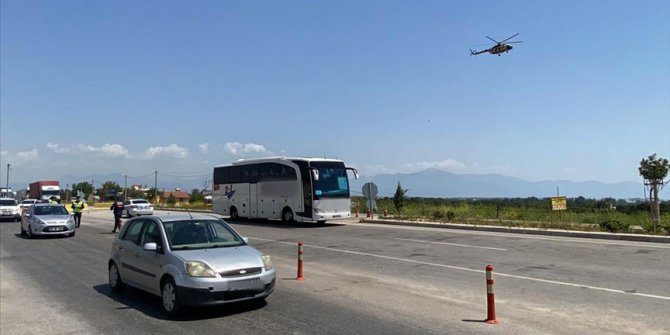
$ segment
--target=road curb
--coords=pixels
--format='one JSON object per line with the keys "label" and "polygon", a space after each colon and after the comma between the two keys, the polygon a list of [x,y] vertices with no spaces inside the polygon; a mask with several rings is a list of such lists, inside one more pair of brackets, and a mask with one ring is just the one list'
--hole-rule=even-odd
{"label": "road curb", "polygon": [[420,222],[374,219],[367,219],[363,218],[361,222],[366,223],[391,225],[412,226],[451,229],[497,232],[536,235],[543,235],[569,237],[615,240],[661,243],[670,243],[670,236],[662,236],[638,234],[626,234],[616,233],[594,232],[571,231],[552,229],[524,228],[481,225],[477,225],[446,223]]}

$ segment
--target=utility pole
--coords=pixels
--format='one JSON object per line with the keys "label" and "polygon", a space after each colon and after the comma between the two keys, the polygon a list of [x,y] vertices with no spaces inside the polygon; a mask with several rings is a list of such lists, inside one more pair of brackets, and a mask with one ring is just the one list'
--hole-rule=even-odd
{"label": "utility pole", "polygon": [[154,196],[155,200],[153,201],[156,201],[158,196],[157,181],[157,175],[158,171],[156,170],[154,170],[155,178],[154,189],[155,193]]}
{"label": "utility pole", "polygon": [[7,163],[7,171],[6,184],[6,188],[5,190],[7,194],[6,196],[9,197],[9,173],[11,166],[11,164],[9,163]]}
{"label": "utility pole", "polygon": [[127,199],[127,177],[128,177],[125,173],[121,175],[125,176],[124,177],[124,201],[128,200]]}
{"label": "utility pole", "polygon": [[92,203],[92,207],[95,203],[95,194],[94,181],[93,179],[91,183],[92,189],[92,197],[91,201]]}

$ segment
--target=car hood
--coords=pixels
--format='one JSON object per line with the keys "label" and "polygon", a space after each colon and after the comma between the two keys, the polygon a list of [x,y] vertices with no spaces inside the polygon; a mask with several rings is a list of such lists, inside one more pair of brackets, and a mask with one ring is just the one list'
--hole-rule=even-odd
{"label": "car hood", "polygon": [[206,263],[212,267],[217,272],[228,270],[263,266],[262,253],[250,246],[246,246],[218,248],[187,250],[181,250],[173,251],[174,254],[186,261],[201,261]]}
{"label": "car hood", "polygon": [[35,217],[45,222],[56,222],[67,221],[70,217],[69,213],[68,215],[36,215]]}

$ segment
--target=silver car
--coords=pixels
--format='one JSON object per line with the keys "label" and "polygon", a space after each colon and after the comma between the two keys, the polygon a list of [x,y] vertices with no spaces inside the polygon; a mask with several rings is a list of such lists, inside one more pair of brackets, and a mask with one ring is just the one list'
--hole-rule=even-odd
{"label": "silver car", "polygon": [[247,300],[263,300],[273,292],[276,278],[274,266],[269,256],[263,254],[248,244],[248,239],[242,237],[224,221],[213,216],[201,214],[163,214],[159,216],[143,216],[128,220],[114,240],[108,265],[109,275],[109,284],[114,292],[122,291],[126,284],[162,297],[162,308],[168,315],[177,315],[182,306],[223,304]]}
{"label": "silver car", "polygon": [[75,235],[75,224],[73,219],[63,205],[57,204],[37,203],[27,208],[25,213],[21,218],[21,235],[32,238],[36,235],[66,235],[72,237]]}
{"label": "silver car", "polygon": [[129,218],[136,216],[145,215],[153,215],[153,211],[154,209],[152,205],[147,200],[141,199],[132,199],[124,202],[124,214]]}

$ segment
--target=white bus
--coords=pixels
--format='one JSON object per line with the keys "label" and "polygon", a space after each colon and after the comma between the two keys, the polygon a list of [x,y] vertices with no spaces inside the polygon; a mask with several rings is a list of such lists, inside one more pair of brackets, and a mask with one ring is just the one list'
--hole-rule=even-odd
{"label": "white bus", "polygon": [[247,160],[240,160],[228,165],[214,166],[212,201],[214,213],[228,215],[233,219],[240,218],[278,219],[284,221],[315,222],[322,223],[326,221],[351,217],[351,205],[349,183],[347,170],[351,170],[356,180],[358,176],[357,170],[345,166],[343,161],[333,159],[270,157]]}

